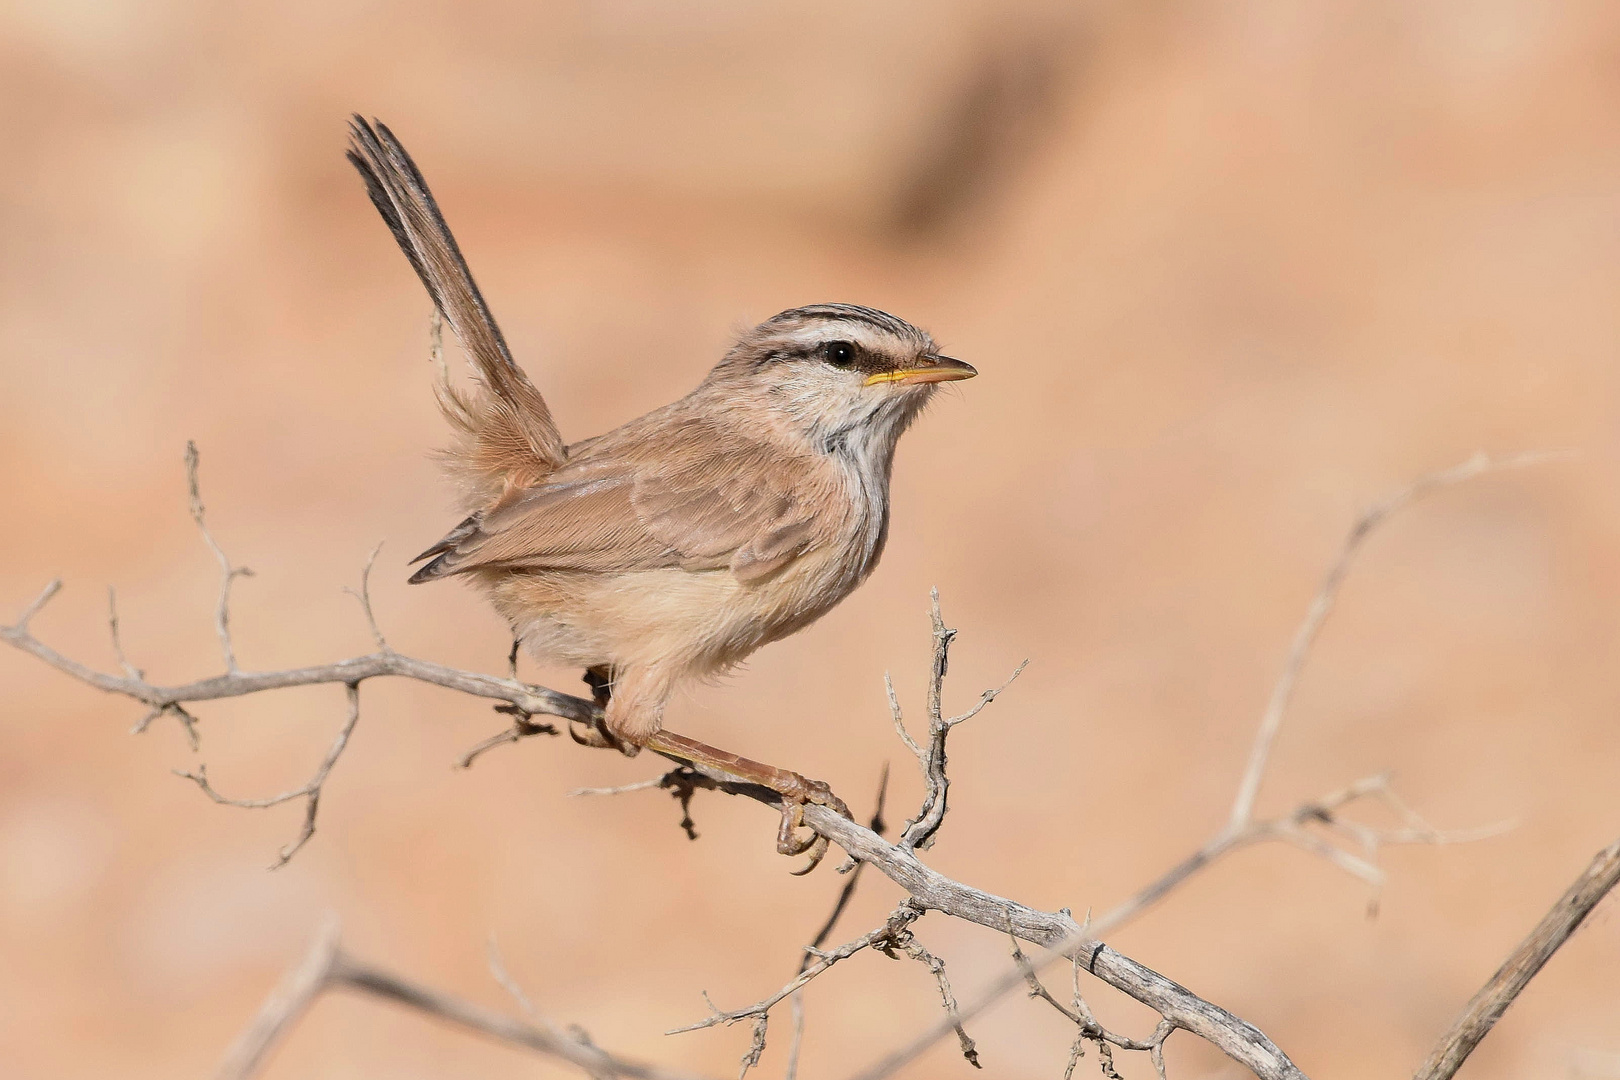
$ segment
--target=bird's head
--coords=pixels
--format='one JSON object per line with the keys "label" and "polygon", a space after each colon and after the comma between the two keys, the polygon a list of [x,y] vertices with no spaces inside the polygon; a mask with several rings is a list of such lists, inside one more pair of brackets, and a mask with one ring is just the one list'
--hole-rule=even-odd
{"label": "bird's head", "polygon": [[828,303],[783,311],[744,334],[710,376],[709,385],[766,401],[817,442],[876,439],[892,443],[941,383],[971,378],[978,372],[966,363],[940,354],[929,334],[894,316],[863,306]]}

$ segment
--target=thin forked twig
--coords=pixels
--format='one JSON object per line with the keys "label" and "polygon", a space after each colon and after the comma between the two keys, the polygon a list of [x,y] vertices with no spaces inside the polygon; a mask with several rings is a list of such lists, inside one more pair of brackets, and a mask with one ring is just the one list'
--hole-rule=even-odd
{"label": "thin forked twig", "polygon": [[730,1011],[722,1011],[710,1004],[711,1015],[697,1022],[670,1030],[665,1034],[679,1034],[708,1028],[723,1024],[729,1026],[743,1020],[752,1020],[766,1016],[772,1008],[834,965],[864,950],[888,941],[923,914],[922,909],[903,901],[885,924],[833,950],[816,952],[813,962],[803,967],[799,974],[777,991],[754,1004]]}
{"label": "thin forked twig", "polygon": [[495,710],[515,716],[511,727],[479,742],[470,748],[454,762],[456,768],[467,769],[485,753],[500,746],[516,743],[526,738],[541,735],[559,735],[560,731],[555,725],[548,723],[537,723],[530,719],[532,715],[516,706],[497,706]]}
{"label": "thin forked twig", "polygon": [[1529,466],[1567,458],[1567,452],[1529,452],[1493,458],[1482,450],[1460,464],[1424,475],[1364,510],[1347,534],[1293,638],[1287,659],[1268,701],[1229,815],[1228,831],[1237,832],[1249,824],[1271,752],[1298,679],[1316,639],[1331,612],[1357,553],[1377,527],[1403,508],[1435,490],[1459,484],[1484,474]]}
{"label": "thin forked twig", "polygon": [[344,591],[355,598],[361,606],[367,625],[378,651],[386,654],[392,651],[383,634],[374,613],[369,586],[371,574],[377,557],[383,545],[380,541],[371,551],[362,567],[359,590],[345,586]]}
{"label": "thin forked twig", "polygon": [[923,964],[934,977],[947,1020],[955,1031],[963,1058],[976,1069],[982,1069],[975,1040],[967,1032],[961,1018],[958,1004],[947,977],[944,961],[930,952],[919,943],[909,929],[902,932],[887,951],[898,951]]}
{"label": "thin forked twig", "polygon": [[[1091,1040],[1097,1044],[1100,1053],[1107,1054],[1109,1045],[1123,1050],[1155,1053],[1162,1056],[1162,1045],[1178,1027],[1173,1021],[1162,1019],[1147,1039],[1133,1039],[1111,1031],[1098,1022],[1081,996],[1076,976],[1071,1005],[1061,1002],[1047,989],[1022,949],[1016,936],[1009,933],[1011,955],[1018,971],[1029,989],[1030,996],[1043,1000],[1077,1027],[1077,1039]],[[1112,1069],[1110,1056],[1108,1062],[1105,1071]],[[1155,1063],[1162,1075],[1162,1063]]]}
{"label": "thin forked twig", "polygon": [[238,670],[229,621],[229,605],[231,586],[237,577],[253,576],[253,570],[234,566],[207,526],[205,516],[205,509],[200,493],[199,474],[199,454],[194,442],[187,440],[185,458],[190,513],[205,541],[219,564],[221,576],[219,594],[216,605],[215,626],[227,673],[235,674]]}
{"label": "thin forked twig", "polygon": [[116,590],[113,586],[108,586],[109,632],[115,655],[121,669],[127,677],[138,680],[144,679],[144,672],[132,664],[128,659],[121,640]]}
{"label": "thin forked twig", "polygon": [[1001,686],[983,692],[975,705],[960,715],[948,717],[943,714],[943,684],[949,668],[949,651],[958,631],[945,625],[940,608],[938,589],[930,591],[933,646],[926,702],[929,727],[925,750],[907,731],[891,677],[885,673],[885,685],[895,728],[903,741],[917,759],[924,781],[924,799],[918,815],[904,824],[898,843],[907,850],[928,849],[939,831],[948,809],[947,737],[954,727],[976,716],[1015,681],[1030,661],[1022,661]]}
{"label": "thin forked twig", "polygon": [[281,849],[270,869],[278,869],[285,865],[315,833],[318,809],[323,787],[332,769],[346,747],[360,716],[358,683],[346,686],[348,705],[347,717],[313,776],[304,785],[265,799],[237,799],[226,797],[213,788],[207,777],[205,765],[199,764],[196,771],[175,770],[176,775],[193,781],[214,803],[248,809],[264,809],[300,798],[306,799],[305,814],[299,835]]}

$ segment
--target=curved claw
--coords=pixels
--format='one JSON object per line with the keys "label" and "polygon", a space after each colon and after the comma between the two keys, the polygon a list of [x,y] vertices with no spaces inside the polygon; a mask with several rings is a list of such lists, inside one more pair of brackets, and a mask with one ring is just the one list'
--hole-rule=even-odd
{"label": "curved claw", "polygon": [[570,737],[578,744],[594,748],[604,748],[621,749],[619,743],[611,738],[603,726],[597,723],[586,723],[568,719],[568,730]]}
{"label": "curved claw", "polygon": [[806,838],[800,839],[794,831],[803,826],[803,803],[783,801],[782,818],[778,834],[777,849],[780,854],[792,856],[809,852],[809,861],[803,868],[789,872],[795,876],[802,876],[811,872],[818,866],[830,848],[830,841],[824,836],[814,831]]}
{"label": "curved claw", "polygon": [[788,871],[793,876],[804,876],[813,871],[822,862],[830,847],[830,841],[824,836],[818,833],[814,835],[810,846],[808,863],[798,870]]}
{"label": "curved claw", "polygon": [[805,827],[803,808],[806,802],[829,807],[847,818],[852,817],[847,807],[824,782],[805,779],[795,775],[801,799],[785,794],[782,805],[782,816],[777,843],[778,852],[785,855],[809,854],[809,861],[803,868],[789,872],[795,876],[803,876],[814,870],[822,861],[830,849],[830,839],[813,828],[808,838],[800,839],[796,833],[797,828]]}

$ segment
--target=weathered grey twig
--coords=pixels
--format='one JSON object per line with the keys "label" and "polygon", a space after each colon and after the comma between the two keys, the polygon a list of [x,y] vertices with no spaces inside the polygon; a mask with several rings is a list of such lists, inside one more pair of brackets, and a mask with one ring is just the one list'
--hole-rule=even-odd
{"label": "weathered grey twig", "polygon": [[525,1017],[533,1021],[537,1019],[538,1014],[530,999],[506,967],[500,953],[495,936],[492,932],[488,938],[486,952],[487,964],[493,978],[514,1000]]}
{"label": "weathered grey twig", "polygon": [[229,604],[231,585],[237,577],[252,576],[253,570],[234,566],[207,526],[205,518],[205,508],[200,495],[199,473],[199,454],[194,442],[187,440],[185,457],[190,513],[204,539],[220,566],[221,578],[218,598],[216,603],[215,626],[227,673],[235,673],[238,669],[229,622]]}
{"label": "weathered grey twig", "polygon": [[108,586],[109,631],[116,658],[125,676],[139,680],[144,678],[144,672],[132,664],[128,659],[122,644],[120,632],[120,622],[118,612],[116,590],[113,586]]}
{"label": "weathered grey twig", "polygon": [[[1130,922],[1194,874],[1236,850],[1264,842],[1284,841],[1317,855],[1368,884],[1374,891],[1369,903],[1374,906],[1386,875],[1375,859],[1381,847],[1420,844],[1440,845],[1476,841],[1501,834],[1513,825],[1510,821],[1468,830],[1438,830],[1423,820],[1392,789],[1388,772],[1361,779],[1317,799],[1309,800],[1275,818],[1250,822],[1235,832],[1225,828],[1179,863],[1095,920],[1096,933],[1107,934]],[[1381,802],[1402,818],[1404,828],[1381,829],[1344,818],[1340,812],[1348,806],[1369,799]],[[1318,827],[1353,840],[1363,851],[1362,857],[1328,842],[1310,830]]]}
{"label": "weathered grey twig", "polygon": [[299,835],[281,849],[270,869],[278,869],[286,864],[315,833],[318,809],[323,787],[332,769],[346,747],[360,716],[358,684],[348,684],[346,688],[348,704],[347,717],[313,776],[302,786],[265,799],[235,799],[224,796],[214,789],[207,777],[205,765],[199,764],[196,771],[175,770],[177,775],[193,781],[214,802],[239,808],[262,809],[300,798],[306,799],[305,815]]}
{"label": "weathered grey twig", "polygon": [[976,1069],[982,1068],[975,1041],[970,1037],[961,1020],[958,1005],[947,976],[944,961],[930,952],[917,941],[914,935],[908,928],[900,932],[885,951],[902,953],[926,966],[935,979],[947,1021],[951,1024],[957,1036],[961,1053],[965,1060]]}
{"label": "weathered grey twig", "polygon": [[[23,621],[11,626],[0,626],[0,638],[76,679],[104,692],[122,695],[154,708],[237,697],[296,686],[359,683],[377,677],[403,677],[476,696],[506,702],[535,715],[552,715],[586,724],[600,718],[591,701],[545,688],[410,657],[393,651],[374,653],[322,665],[266,672],[237,671],[174,686],[160,686],[141,679],[103,673],[69,658],[36,639]],[[43,597],[47,601],[61,586],[55,582]],[[36,613],[41,603],[37,601],[29,615]]]}
{"label": "weathered grey twig", "polygon": [[1133,1039],[1109,1030],[1096,1020],[1080,993],[1077,964],[1071,1005],[1063,1004],[1047,989],[1021,949],[1016,936],[1009,935],[1011,939],[1011,954],[1015,965],[1029,989],[1030,996],[1042,999],[1076,1026],[1076,1040],[1071,1049],[1068,1071],[1071,1073],[1082,1052],[1084,1040],[1091,1040],[1096,1046],[1105,1076],[1118,1080],[1113,1064],[1111,1047],[1147,1053],[1160,1078],[1164,1080],[1163,1046],[1177,1028],[1170,1020],[1161,1020],[1147,1039]]}
{"label": "weathered grey twig", "polygon": [[1600,852],[1473,998],[1415,1075],[1415,1080],[1450,1080],[1469,1055],[1538,972],[1620,880],[1620,839]]}
{"label": "weathered grey twig", "polygon": [[692,1076],[617,1057],[578,1037],[566,1034],[544,1020],[520,1021],[420,985],[354,959],[342,951],[337,923],[329,919],[305,957],[292,969],[268,999],[256,1018],[231,1047],[216,1073],[216,1080],[247,1080],[263,1065],[272,1049],[323,993],[335,989],[350,989],[399,1003],[457,1026],[569,1062],[593,1077],[624,1077],[633,1080],[695,1080]]}
{"label": "weathered grey twig", "polygon": [[683,762],[675,768],[657,777],[624,785],[609,787],[579,788],[568,792],[568,797],[593,796],[610,796],[655,789],[667,790],[682,808],[682,818],[678,824],[690,840],[696,840],[698,836],[690,811],[691,802],[696,789],[723,790],[724,786],[713,779],[698,772]]}
{"label": "weathered grey twig", "polygon": [[[855,861],[829,915],[805,949],[799,963],[799,974],[803,972],[820,952],[836,927],[859,886],[865,864]],[[804,992],[802,988],[793,993],[790,1000],[792,1035],[783,1080],[796,1080],[805,1024]],[[890,772],[888,761],[882,767],[873,813],[867,826],[880,837],[886,835],[887,823],[884,817]]]}
{"label": "weathered grey twig", "polygon": [[[1257,1028],[1095,939],[1066,912],[1045,912],[958,882],[926,866],[911,852],[889,843],[858,824],[821,806],[806,806],[804,820],[860,861],[867,862],[905,889],[918,907],[938,911],[1001,932],[1009,928],[1021,939],[1064,956],[1078,957],[1088,973],[1153,1009],[1177,1027],[1202,1037],[1265,1080],[1302,1080],[1304,1074]],[[922,1039],[856,1075],[864,1080],[885,1076],[934,1042],[936,1028],[930,1030],[922,1047]],[[976,1013],[964,1008],[959,1016],[964,1023]],[[949,1034],[955,1029],[946,1023],[942,1033]]]}
{"label": "weathered grey twig", "polygon": [[249,1027],[243,1031],[227,1052],[216,1072],[216,1080],[245,1080],[256,1072],[276,1045],[328,986],[339,958],[340,940],[339,924],[334,917],[328,917],[304,958],[291,969],[270,995]]}
{"label": "weathered grey twig", "polygon": [[907,731],[891,677],[885,674],[885,684],[894,725],[901,738],[917,759],[924,782],[924,800],[917,816],[907,821],[901,831],[899,844],[908,850],[929,849],[943,822],[948,808],[947,737],[954,727],[976,716],[1019,677],[1029,661],[1022,661],[1001,686],[983,692],[978,702],[967,712],[947,718],[943,712],[943,686],[949,664],[949,651],[958,631],[945,625],[940,608],[938,589],[930,591],[933,644],[926,704],[929,726],[926,749],[918,744]]}
{"label": "weathered grey twig", "polygon": [[883,925],[830,951],[816,951],[813,962],[803,967],[796,976],[776,992],[753,1004],[732,1011],[722,1011],[711,1006],[711,1015],[697,1022],[670,1030],[665,1034],[677,1034],[700,1030],[723,1024],[728,1026],[744,1020],[763,1018],[780,1002],[838,963],[874,946],[889,942],[925,912],[908,901],[902,903]]}
{"label": "weathered grey twig", "polygon": [[392,651],[380,628],[373,609],[369,586],[370,577],[377,557],[383,545],[380,541],[371,551],[362,568],[359,590],[345,586],[343,591],[355,597],[360,604],[370,633],[379,652],[387,653]]}
{"label": "weathered grey twig", "polygon": [[559,729],[554,725],[547,723],[534,723],[530,714],[513,705],[496,706],[496,711],[505,712],[515,717],[511,727],[479,742],[470,748],[455,762],[455,767],[463,769],[470,768],[474,761],[490,750],[500,746],[515,743],[527,738],[539,735],[560,735]]}
{"label": "weathered grey twig", "polygon": [[1369,507],[1352,526],[1296,631],[1282,672],[1273,688],[1228,818],[1228,831],[1238,832],[1252,820],[1253,810],[1275,740],[1288,705],[1311,648],[1333,608],[1342,585],[1359,550],[1375,529],[1398,511],[1435,490],[1465,482],[1486,473],[1529,466],[1569,457],[1565,452],[1531,452],[1494,457],[1482,451],[1455,466],[1426,474]]}

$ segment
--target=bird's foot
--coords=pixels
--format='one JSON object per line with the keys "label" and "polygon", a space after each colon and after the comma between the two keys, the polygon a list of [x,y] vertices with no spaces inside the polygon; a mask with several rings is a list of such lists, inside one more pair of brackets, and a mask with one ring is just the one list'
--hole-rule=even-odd
{"label": "bird's foot", "polygon": [[[808,874],[823,860],[831,841],[804,821],[803,810],[806,804],[825,806],[847,818],[853,818],[847,806],[825,782],[807,778],[801,774],[735,755],[668,731],[658,731],[646,740],[646,747],[673,759],[699,766],[705,765],[774,791],[780,798],[782,815],[776,850],[785,855],[809,854],[809,862],[794,875]],[[810,829],[809,836],[801,837],[797,831],[802,828]]]}
{"label": "bird's foot", "polygon": [[[569,720],[569,735],[576,743],[594,748],[616,749],[632,757],[639,751],[639,747],[634,747],[615,737],[599,716],[590,722]],[[611,670],[606,667],[594,667],[586,670],[583,680],[591,690],[593,701],[599,712],[606,709],[611,698],[612,680]]]}
{"label": "bird's foot", "polygon": [[[783,792],[782,815],[777,841],[777,852],[790,856],[808,852],[809,858],[805,866],[789,873],[800,876],[810,873],[819,865],[829,850],[830,842],[827,836],[806,825],[803,816],[804,806],[808,803],[826,806],[847,818],[852,817],[846,804],[823,782],[808,779],[796,773],[786,773],[810,791],[810,795],[802,800],[793,798]],[[809,828],[809,835],[801,839],[796,831],[802,827]]]}

